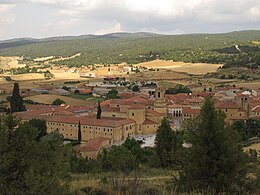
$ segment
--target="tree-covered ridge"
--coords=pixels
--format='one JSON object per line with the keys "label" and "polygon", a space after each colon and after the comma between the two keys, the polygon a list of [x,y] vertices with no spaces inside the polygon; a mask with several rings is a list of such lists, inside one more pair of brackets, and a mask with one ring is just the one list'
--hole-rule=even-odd
{"label": "tree-covered ridge", "polygon": [[[0,55],[7,55],[24,56],[32,58],[46,56],[70,56],[80,52],[82,55],[76,58],[64,61],[54,62],[57,64],[66,64],[70,66],[77,66],[99,64],[117,64],[122,62],[126,62],[129,64],[133,64],[157,59],[190,62],[221,63],[227,63],[233,59],[236,54],[232,55],[216,51],[236,45],[251,45],[253,40],[254,41],[260,40],[260,31],[243,31],[239,32],[235,32],[222,34],[201,34],[179,35],[160,35],[147,37],[125,36],[116,37],[112,36],[103,36],[96,38],[85,38],[48,41],[48,42],[37,43],[5,49],[0,49]],[[255,54],[259,55],[259,51],[251,51]]]}

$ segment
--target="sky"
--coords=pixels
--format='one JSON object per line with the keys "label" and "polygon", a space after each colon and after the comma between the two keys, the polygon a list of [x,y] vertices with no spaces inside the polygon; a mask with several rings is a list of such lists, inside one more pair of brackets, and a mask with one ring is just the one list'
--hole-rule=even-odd
{"label": "sky", "polygon": [[151,32],[165,34],[207,33],[215,33],[245,30],[260,30],[260,0],[0,0],[0,40],[25,37],[41,38],[55,36],[79,35],[88,34],[104,34],[116,32]]}

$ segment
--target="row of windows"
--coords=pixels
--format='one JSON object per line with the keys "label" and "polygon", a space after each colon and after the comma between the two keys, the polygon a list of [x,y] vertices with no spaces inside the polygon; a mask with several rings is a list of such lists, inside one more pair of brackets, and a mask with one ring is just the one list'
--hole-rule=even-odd
{"label": "row of windows", "polygon": [[[100,129],[98,130],[102,129],[100,127],[86,126],[82,126],[82,128],[96,129]],[[64,124],[58,123],[47,122],[48,125],[51,125],[64,126]],[[72,126],[77,127],[78,127],[78,125],[70,125],[70,127],[74,127]],[[113,131],[113,129],[107,129],[108,132],[111,131]],[[106,129],[104,128],[103,128],[104,132]],[[52,130],[52,127],[51,128]]]}

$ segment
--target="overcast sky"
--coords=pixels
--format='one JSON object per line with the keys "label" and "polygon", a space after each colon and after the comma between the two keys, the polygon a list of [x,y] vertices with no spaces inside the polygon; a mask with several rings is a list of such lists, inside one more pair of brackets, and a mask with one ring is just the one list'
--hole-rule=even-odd
{"label": "overcast sky", "polygon": [[37,38],[53,36],[92,34],[103,34],[122,31],[127,32],[133,32],[144,31],[167,34],[198,33],[202,33],[206,32],[210,33],[225,32],[250,29],[260,29],[260,0],[0,0],[0,40],[21,37],[32,37]]}

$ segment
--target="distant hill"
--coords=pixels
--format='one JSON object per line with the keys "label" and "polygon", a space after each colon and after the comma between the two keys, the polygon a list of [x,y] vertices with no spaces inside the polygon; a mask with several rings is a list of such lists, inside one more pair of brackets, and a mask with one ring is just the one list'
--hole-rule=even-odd
{"label": "distant hill", "polygon": [[[238,45],[243,48],[250,48],[248,53],[244,54],[250,56],[252,63],[258,62],[259,46],[252,44],[252,41],[260,41],[260,30],[249,30],[243,31],[217,34],[194,34],[172,35],[163,35],[146,32],[129,33],[125,32],[113,33],[102,35],[93,35],[69,36],[53,37],[41,39],[25,38],[8,40],[0,42],[0,55],[11,56],[23,56],[33,58],[47,56],[71,56],[77,53],[81,53],[80,57],[64,61],[54,62],[57,64],[65,64],[69,66],[77,66],[97,64],[118,64],[122,62],[126,62],[132,64],[148,61],[156,59],[169,60],[188,62],[225,63],[234,59],[236,54],[238,58],[242,57],[241,52],[233,52],[233,46]],[[250,49],[254,47],[258,48]],[[226,52],[232,50],[231,52]]]}
{"label": "distant hill", "polygon": [[6,40],[0,41],[0,49],[2,49],[20,46],[37,43],[49,42],[56,41],[76,40],[81,39],[89,39],[108,38],[139,38],[150,37],[159,36],[158,34],[146,32],[129,33],[125,32],[120,32],[116,33],[112,33],[103,35],[95,35],[91,34],[76,36],[61,36],[45,38],[41,39],[29,38],[19,38]]}

